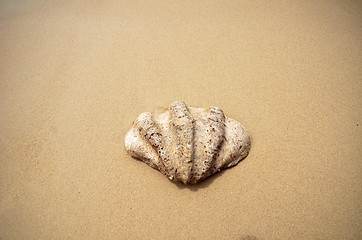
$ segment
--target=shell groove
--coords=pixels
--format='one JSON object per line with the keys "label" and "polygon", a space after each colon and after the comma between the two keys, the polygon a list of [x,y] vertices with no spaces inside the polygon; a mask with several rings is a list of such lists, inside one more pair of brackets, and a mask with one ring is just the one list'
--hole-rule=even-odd
{"label": "shell groove", "polygon": [[223,111],[216,107],[211,107],[207,109],[186,106],[184,102],[174,102],[166,112],[160,114],[142,113],[135,121],[132,127],[125,136],[125,146],[128,153],[133,157],[141,160],[153,168],[157,169],[171,180],[177,182],[181,182],[185,184],[194,184],[216,173],[222,169],[234,166],[248,155],[250,148],[250,138],[245,128],[238,122],[224,115]]}

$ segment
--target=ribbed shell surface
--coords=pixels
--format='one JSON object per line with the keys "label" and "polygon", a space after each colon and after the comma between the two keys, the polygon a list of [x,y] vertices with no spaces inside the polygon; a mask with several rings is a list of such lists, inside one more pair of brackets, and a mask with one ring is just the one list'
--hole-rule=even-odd
{"label": "ribbed shell surface", "polygon": [[211,107],[207,109],[186,106],[184,102],[174,102],[166,112],[159,114],[143,113],[138,117],[131,128],[126,135],[125,140],[126,150],[134,157],[141,160],[150,166],[158,170],[165,175],[171,180],[177,182],[181,182],[185,184],[194,184],[214,174],[222,169],[233,166],[246,157],[250,149],[250,139],[246,130],[240,123],[224,115],[223,111],[216,107]]}

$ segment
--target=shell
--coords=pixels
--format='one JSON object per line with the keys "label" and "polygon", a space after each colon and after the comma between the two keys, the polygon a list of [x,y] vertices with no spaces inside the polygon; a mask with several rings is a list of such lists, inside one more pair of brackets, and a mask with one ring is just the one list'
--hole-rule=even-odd
{"label": "shell", "polygon": [[245,128],[238,122],[224,115],[223,111],[216,107],[211,107],[207,109],[186,106],[184,102],[174,102],[166,112],[159,114],[143,113],[137,118],[132,127],[125,136],[125,146],[128,153],[133,157],[141,160],[153,168],[157,169],[171,180],[175,182],[181,182],[185,184],[194,184],[216,173],[222,169],[234,166],[248,155],[250,148],[250,138]]}

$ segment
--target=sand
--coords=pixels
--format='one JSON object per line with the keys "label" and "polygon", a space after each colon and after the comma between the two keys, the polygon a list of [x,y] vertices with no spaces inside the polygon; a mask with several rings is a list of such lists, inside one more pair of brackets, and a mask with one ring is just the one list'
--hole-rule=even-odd
{"label": "sand", "polygon": [[[87,3],[75,1],[0,1],[0,239],[287,239],[362,239],[362,121],[362,3],[357,1],[175,1],[91,1]],[[235,167],[214,176],[195,186],[185,186],[168,181],[162,174],[126,154],[123,137],[139,113],[147,111],[160,111],[176,100],[185,101],[188,105],[201,107],[218,106],[229,116],[244,125],[252,135],[252,147],[249,156]]]}

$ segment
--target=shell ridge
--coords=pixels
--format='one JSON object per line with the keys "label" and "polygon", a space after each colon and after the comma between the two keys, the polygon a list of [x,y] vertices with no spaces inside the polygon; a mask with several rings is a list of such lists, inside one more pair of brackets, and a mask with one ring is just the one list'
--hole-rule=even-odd
{"label": "shell ridge", "polygon": [[[133,157],[144,162],[148,165],[155,169],[159,169],[159,162],[160,160],[158,156],[150,144],[146,141],[139,141],[142,139],[139,133],[136,128],[132,128],[126,135],[125,139],[126,145],[126,151]],[[151,151],[148,150],[150,149]]]}
{"label": "shell ridge", "polygon": [[[232,157],[234,158],[227,164],[225,168],[227,168],[231,167],[235,165],[242,160],[248,156],[250,148],[251,147],[249,135],[245,128],[244,127],[240,125],[243,131],[243,133],[241,137],[240,138],[239,150],[236,155]],[[247,143],[244,144],[242,143],[246,141]]]}
{"label": "shell ridge", "polygon": [[218,159],[216,168],[221,169],[227,168],[231,167],[235,165],[247,156],[246,154],[244,157],[244,151],[248,152],[247,146],[249,143],[248,134],[243,126],[239,123],[231,118],[227,118],[226,124],[226,128],[229,129],[229,132],[225,134],[227,144],[223,150],[225,155]]}
{"label": "shell ridge", "polygon": [[136,124],[138,128],[141,138],[150,144],[158,157],[160,159],[158,167],[162,173],[172,180],[174,178],[171,174],[170,168],[171,164],[170,165],[169,157],[165,154],[165,150],[160,129],[157,125],[153,118],[154,115],[150,113],[141,114]]}
{"label": "shell ridge", "polygon": [[191,171],[193,163],[193,135],[194,137],[193,128],[194,130],[193,120],[192,116],[187,107],[184,103],[180,102],[175,102],[170,108],[170,131],[175,133],[175,143],[172,147],[174,151],[175,156],[174,163],[176,167],[175,172],[176,178],[185,184],[189,182],[191,175]]}
{"label": "shell ridge", "polygon": [[195,165],[195,138],[196,134],[195,133],[196,129],[195,128],[195,119],[192,119],[192,133],[191,150],[192,148],[191,155],[191,164],[192,162],[190,170],[190,176],[188,180],[189,183],[193,177],[193,173],[192,175]]}
{"label": "shell ridge", "polygon": [[201,179],[205,178],[213,174],[214,172],[215,161],[218,153],[224,141],[225,125],[225,117],[223,111],[216,107],[210,107],[208,111],[207,118],[208,121],[206,131],[206,139],[209,139],[205,144],[205,158],[203,170],[202,174]]}

